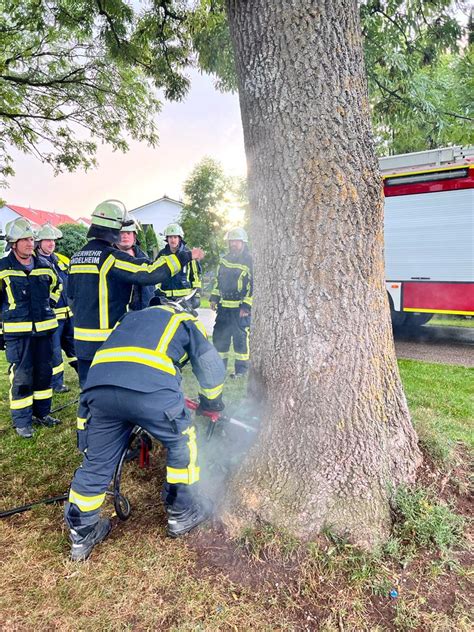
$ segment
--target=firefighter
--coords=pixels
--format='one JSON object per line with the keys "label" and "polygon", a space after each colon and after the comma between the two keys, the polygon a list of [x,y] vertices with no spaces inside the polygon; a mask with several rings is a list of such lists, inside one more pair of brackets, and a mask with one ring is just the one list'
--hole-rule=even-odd
{"label": "firefighter", "polygon": [[231,341],[233,341],[235,357],[235,372],[231,377],[240,378],[248,371],[249,359],[249,336],[253,286],[252,258],[248,249],[248,237],[246,231],[242,228],[238,227],[229,231],[226,236],[230,252],[221,258],[217,271],[215,285],[210,297],[210,305],[212,310],[217,310],[216,319],[213,332],[213,342],[227,367]]}
{"label": "firefighter", "polygon": [[[137,259],[140,259],[140,263],[146,263],[150,264],[151,260],[145,252],[141,250],[137,235],[139,226],[136,221],[129,217],[133,223],[127,226],[123,226],[120,232],[120,238],[116,246],[120,250]],[[133,287],[128,309],[134,311],[142,309],[148,306],[151,299],[154,293],[154,287],[149,285],[147,286],[134,285]]]}
{"label": "firefighter", "polygon": [[[171,300],[176,299],[189,294],[190,290],[196,288],[198,289],[190,301],[192,309],[197,309],[200,304],[200,298],[199,293],[201,286],[201,267],[198,261],[193,260],[176,275],[157,286],[157,295],[162,294],[167,298]],[[164,235],[166,240],[166,246],[159,252],[159,256],[167,256],[171,254],[176,254],[180,252],[190,252],[184,240],[184,232],[181,226],[175,222],[167,226],[164,231]]]}
{"label": "firefighter", "polygon": [[[199,248],[158,258],[153,264],[141,263],[112,245],[120,240],[120,231],[123,226],[132,224],[134,220],[127,220],[125,206],[117,200],[107,200],[97,206],[91,217],[92,222],[87,235],[89,242],[71,258],[68,288],[68,295],[74,314],[74,338],[78,367],[80,387],[84,387],[90,365],[96,351],[108,337],[118,320],[126,311],[134,285],[154,285],[163,281],[176,274],[193,259],[202,259],[205,253]],[[81,399],[77,418],[78,446],[82,451],[82,437],[86,422],[86,418]]]}
{"label": "firefighter", "polygon": [[55,393],[67,393],[70,389],[64,383],[64,366],[62,354],[63,349],[68,358],[70,366],[77,370],[77,360],[75,356],[72,311],[67,302],[67,291],[69,258],[60,253],[55,253],[56,241],[63,236],[61,231],[48,222],[43,224],[37,234],[36,253],[48,261],[55,271],[62,284],[61,294],[54,310],[59,325],[53,332],[53,347],[52,388]]}
{"label": "firefighter", "polygon": [[199,496],[197,489],[200,473],[195,429],[187,411],[181,386],[180,369],[188,359],[200,386],[200,410],[219,411],[223,409],[222,393],[225,370],[218,353],[208,341],[204,327],[197,319],[175,303],[168,302],[163,296],[152,299],[153,306],[140,311],[126,313],[95,356],[88,374],[84,397],[90,416],[87,426],[87,449],[82,464],[76,471],[70,487],[69,500],[65,507],[65,520],[70,529],[72,560],[85,560],[95,545],[106,537],[111,528],[109,519],[99,519],[100,508],[120,457],[127,445],[133,426],[138,424],[167,448],[166,480],[162,494],[168,518],[167,533],[171,538],[183,535],[208,518],[211,510],[211,501]]}
{"label": "firefighter", "polygon": [[13,425],[18,435],[26,439],[33,437],[33,423],[49,427],[59,424],[59,420],[50,415],[52,392],[51,386],[52,368],[52,335],[57,326],[57,320],[50,303],[55,304],[59,298],[61,290],[61,284],[54,270],[48,261],[34,253],[34,241],[35,237],[32,225],[25,218],[18,218],[6,224],[6,241],[11,250],[7,257],[0,259],[0,303],[6,358],[9,363],[10,393],[10,406]]}

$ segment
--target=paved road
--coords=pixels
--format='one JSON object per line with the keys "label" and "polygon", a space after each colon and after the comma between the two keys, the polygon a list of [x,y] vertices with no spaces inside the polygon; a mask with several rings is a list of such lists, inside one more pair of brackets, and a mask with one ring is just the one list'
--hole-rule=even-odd
{"label": "paved road", "polygon": [[[423,326],[416,334],[410,333],[396,333],[395,338],[396,357],[420,360],[428,362],[458,365],[469,367],[474,367],[474,328],[448,327],[439,327]],[[198,309],[199,316],[209,334],[212,334],[215,317],[215,313],[209,309]]]}
{"label": "paved road", "polygon": [[423,326],[415,333],[396,333],[395,338],[396,357],[413,359],[436,363],[459,365],[469,367],[474,367],[474,328],[450,327],[441,327]]}

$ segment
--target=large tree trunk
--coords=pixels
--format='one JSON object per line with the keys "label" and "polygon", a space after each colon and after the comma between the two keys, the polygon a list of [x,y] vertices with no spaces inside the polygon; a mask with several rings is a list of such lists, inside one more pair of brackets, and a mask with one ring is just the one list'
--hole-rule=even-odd
{"label": "large tree trunk", "polygon": [[313,537],[325,526],[361,545],[371,546],[385,539],[391,525],[389,503],[391,488],[414,481],[420,455],[398,373],[384,282],[382,188],[374,151],[356,0],[226,0],[235,53],[250,186],[252,244],[255,264],[255,291],[251,348],[251,393],[266,403],[260,437],[232,482],[222,512],[224,522],[234,534],[243,526],[266,521],[306,539]]}

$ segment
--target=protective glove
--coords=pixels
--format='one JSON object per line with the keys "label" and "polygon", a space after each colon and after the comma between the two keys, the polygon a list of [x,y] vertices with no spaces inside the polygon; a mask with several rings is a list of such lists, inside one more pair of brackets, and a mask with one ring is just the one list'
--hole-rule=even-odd
{"label": "protective glove", "polygon": [[201,415],[207,412],[219,412],[224,410],[225,406],[221,395],[214,399],[210,400],[205,396],[199,393],[199,406],[196,411],[196,414]]}

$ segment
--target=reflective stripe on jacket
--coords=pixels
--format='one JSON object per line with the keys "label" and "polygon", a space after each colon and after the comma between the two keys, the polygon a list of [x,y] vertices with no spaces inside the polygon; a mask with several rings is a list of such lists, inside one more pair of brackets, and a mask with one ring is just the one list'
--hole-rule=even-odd
{"label": "reflective stripe on jacket", "polygon": [[107,340],[96,353],[87,377],[86,389],[104,385],[113,385],[141,392],[154,392],[161,389],[173,393],[180,391],[181,378],[179,369],[189,360],[200,387],[200,392],[209,399],[215,399],[221,395],[225,376],[225,369],[222,361],[214,347],[207,339],[205,328],[197,318],[185,312],[181,312],[169,305],[152,307],[136,312],[128,312],[120,321]]}
{"label": "reflective stripe on jacket", "polygon": [[3,325],[3,332],[6,337],[49,333],[57,327],[57,320],[51,305],[56,303],[60,295],[61,289],[61,284],[55,272],[49,262],[41,256],[33,255],[33,269],[28,271],[19,263],[12,250],[8,256],[0,260],[0,303],[1,315],[0,320]]}
{"label": "reflective stripe on jacket", "polygon": [[92,239],[83,248],[71,258],[68,287],[68,295],[74,315],[74,334],[77,358],[92,359],[96,350],[106,340],[119,318],[124,314],[131,299],[133,285],[154,285],[179,272],[182,267],[178,256],[161,257],[151,264],[137,260],[100,239]]}
{"label": "reflective stripe on jacket", "polygon": [[215,283],[210,298],[211,302],[219,303],[222,307],[233,308],[251,308],[252,304],[253,286],[253,269],[252,258],[246,246],[245,245],[243,250],[239,255],[227,254],[222,257],[217,270]]}
{"label": "reflective stripe on jacket", "polygon": [[[184,266],[178,274],[162,283],[157,285],[157,289],[161,290],[168,298],[185,296],[190,293],[190,289],[201,288],[201,267],[199,262],[192,260],[188,265]],[[159,256],[168,256],[172,254],[168,244],[159,252]],[[177,252],[191,252],[182,239]]]}

